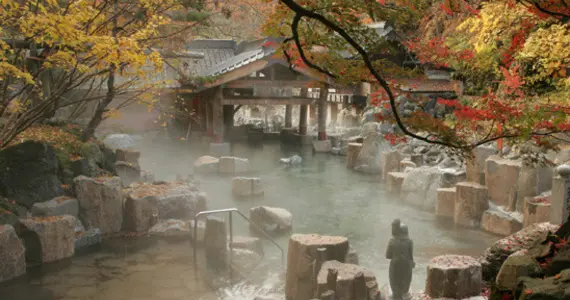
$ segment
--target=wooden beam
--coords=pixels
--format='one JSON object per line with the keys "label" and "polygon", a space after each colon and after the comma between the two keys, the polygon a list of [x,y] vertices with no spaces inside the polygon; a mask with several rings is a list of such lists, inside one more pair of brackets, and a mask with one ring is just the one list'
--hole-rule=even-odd
{"label": "wooden beam", "polygon": [[301,98],[297,97],[289,98],[255,98],[225,98],[221,101],[223,105],[286,105],[290,104],[293,105],[310,104],[315,99],[307,98]]}
{"label": "wooden beam", "polygon": [[312,80],[307,81],[303,80],[274,80],[252,79],[240,79],[233,81],[226,84],[226,88],[242,88],[265,87],[283,87],[300,88],[307,87],[308,84],[316,81]]}

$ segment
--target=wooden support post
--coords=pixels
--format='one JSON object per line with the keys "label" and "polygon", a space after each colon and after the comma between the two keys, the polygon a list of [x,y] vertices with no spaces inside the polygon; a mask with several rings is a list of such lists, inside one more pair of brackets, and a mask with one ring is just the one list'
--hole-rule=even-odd
{"label": "wooden support post", "polygon": [[292,110],[293,112],[292,106],[291,104],[287,104],[285,108],[285,128],[292,128]]}
{"label": "wooden support post", "polygon": [[342,105],[342,109],[348,109],[349,107],[349,97],[348,95],[344,95],[343,98]]}
{"label": "wooden support post", "polygon": [[[302,104],[300,108],[299,129],[299,134],[302,135],[306,135],[307,133],[307,121],[308,105],[304,104]],[[301,91],[301,97],[305,97],[305,99],[308,95],[308,89],[306,88],[302,88]]]}
{"label": "wooden support post", "polygon": [[227,135],[232,131],[234,124],[234,105],[223,105],[223,112],[224,132],[224,137],[228,138],[227,137]]}
{"label": "wooden support post", "polygon": [[338,103],[334,102],[330,104],[331,122],[331,123],[336,125],[337,124],[338,112]]}
{"label": "wooden support post", "polygon": [[327,110],[327,105],[328,93],[329,85],[325,83],[320,89],[318,105],[318,140],[326,140],[327,138],[326,130]]}
{"label": "wooden support post", "polygon": [[223,97],[223,87],[216,87],[212,101],[212,120],[213,138],[215,143],[219,143],[223,141],[224,132],[223,111],[223,107],[222,103]]}

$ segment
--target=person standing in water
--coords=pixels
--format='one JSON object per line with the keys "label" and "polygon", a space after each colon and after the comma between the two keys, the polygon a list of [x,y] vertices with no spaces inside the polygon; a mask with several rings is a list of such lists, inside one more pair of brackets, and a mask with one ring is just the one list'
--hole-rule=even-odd
{"label": "person standing in water", "polygon": [[391,260],[389,268],[389,277],[393,300],[402,300],[404,296],[408,294],[412,278],[412,270],[415,266],[415,263],[413,259],[413,241],[409,238],[408,227],[402,224],[397,218],[392,224],[392,230],[393,236],[391,239],[387,248],[386,258]]}

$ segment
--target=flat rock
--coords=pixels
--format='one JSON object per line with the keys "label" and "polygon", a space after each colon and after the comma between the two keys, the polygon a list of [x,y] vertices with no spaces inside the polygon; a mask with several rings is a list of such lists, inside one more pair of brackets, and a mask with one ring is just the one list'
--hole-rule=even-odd
{"label": "flat rock", "polygon": [[71,215],[77,218],[79,210],[79,205],[78,200],[67,196],[60,196],[49,201],[36,203],[33,205],[31,210],[32,216],[52,216]]}
{"label": "flat rock", "polygon": [[191,237],[190,228],[186,222],[180,220],[172,219],[168,219],[160,222],[154,226],[148,231],[151,236],[164,237],[174,237],[189,238]]}

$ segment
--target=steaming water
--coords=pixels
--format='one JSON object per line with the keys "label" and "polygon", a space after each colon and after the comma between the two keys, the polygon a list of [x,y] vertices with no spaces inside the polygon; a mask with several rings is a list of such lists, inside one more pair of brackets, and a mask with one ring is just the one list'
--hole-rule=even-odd
{"label": "steaming water", "polygon": [[[359,174],[346,169],[344,158],[282,149],[277,143],[259,148],[251,148],[245,145],[233,145],[233,156],[249,158],[256,176],[262,177],[266,196],[252,200],[234,200],[231,196],[231,178],[216,175],[200,176],[200,189],[208,193],[209,209],[236,207],[245,213],[251,206],[264,205],[283,207],[291,211],[294,217],[294,232],[299,233],[312,233],[347,236],[359,255],[361,264],[375,272],[380,286],[387,284],[389,261],[385,259],[385,251],[391,232],[390,226],[393,218],[399,218],[408,225],[415,247],[416,268],[413,275],[412,290],[417,291],[424,289],[427,262],[433,257],[444,253],[478,255],[497,237],[475,230],[458,229],[451,225],[436,222],[433,213],[421,211],[401,203],[395,197],[388,195],[377,177]],[[193,275],[190,245],[160,242],[137,248],[129,241],[121,241],[110,245],[104,245],[101,251],[74,257],[72,261],[59,266],[47,266],[20,279],[0,286],[0,300],[55,300],[66,299],[99,300],[194,299],[211,300],[218,299],[253,300],[257,295],[276,300],[283,292],[283,269],[279,250],[268,242],[263,245],[266,255],[262,265],[248,281],[212,292]],[[193,160],[206,152],[184,145],[170,145],[159,141],[141,144],[141,164],[143,169],[152,170],[158,179],[174,179],[175,174],[191,174]],[[297,154],[304,158],[301,166],[283,166],[278,159]],[[236,217],[234,221],[236,235],[247,235],[247,223]],[[287,236],[276,240],[286,252]]]}

